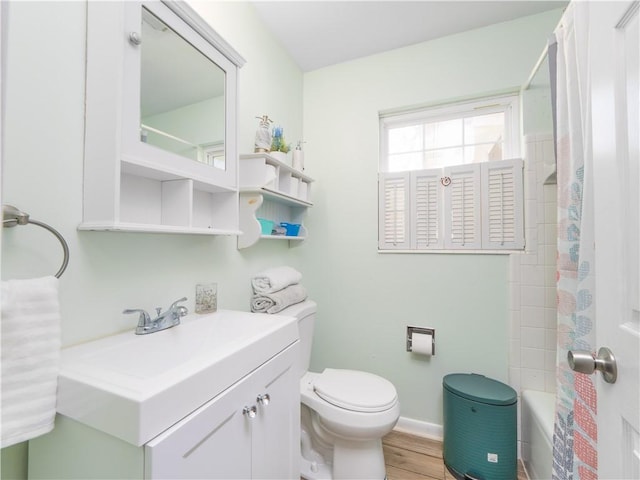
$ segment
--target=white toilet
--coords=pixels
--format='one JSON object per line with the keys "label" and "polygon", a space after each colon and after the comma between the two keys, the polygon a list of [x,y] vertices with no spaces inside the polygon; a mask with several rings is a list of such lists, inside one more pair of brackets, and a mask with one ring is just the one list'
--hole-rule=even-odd
{"label": "white toilet", "polygon": [[399,417],[399,405],[395,388],[391,382],[374,374],[354,370],[326,369],[321,373],[308,372],[316,311],[316,303],[308,300],[283,310],[280,314],[297,317],[301,344],[301,383],[301,476],[309,480],[332,479],[351,479],[384,480],[386,475],[381,438],[392,430]]}

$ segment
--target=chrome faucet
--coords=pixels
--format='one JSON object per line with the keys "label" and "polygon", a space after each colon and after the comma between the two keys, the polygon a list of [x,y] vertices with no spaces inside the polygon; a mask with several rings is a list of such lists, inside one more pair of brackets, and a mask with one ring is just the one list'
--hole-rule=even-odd
{"label": "chrome faucet", "polygon": [[123,314],[139,313],[139,320],[135,332],[138,335],[148,334],[160,331],[180,324],[180,318],[188,314],[188,309],[184,306],[178,305],[178,303],[186,301],[186,296],[173,302],[169,308],[163,313],[161,313],[161,307],[156,307],[157,317],[153,320],[145,310],[139,309],[127,309],[123,311]]}

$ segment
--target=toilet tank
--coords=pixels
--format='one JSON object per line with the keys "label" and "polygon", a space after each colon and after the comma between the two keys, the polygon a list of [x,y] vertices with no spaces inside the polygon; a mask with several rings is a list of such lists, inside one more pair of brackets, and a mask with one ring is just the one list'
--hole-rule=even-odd
{"label": "toilet tank", "polygon": [[300,342],[300,376],[304,375],[309,369],[311,351],[313,340],[314,325],[317,308],[316,303],[310,300],[293,305],[279,312],[278,315],[285,315],[294,317],[298,319],[298,323]]}

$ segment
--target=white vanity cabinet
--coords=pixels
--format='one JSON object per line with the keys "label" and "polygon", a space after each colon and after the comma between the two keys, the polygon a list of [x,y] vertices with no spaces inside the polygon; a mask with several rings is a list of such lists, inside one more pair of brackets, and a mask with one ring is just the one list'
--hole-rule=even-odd
{"label": "white vanity cabinet", "polygon": [[299,399],[290,393],[297,388],[299,380],[292,365],[298,350],[291,347],[180,422],[145,445],[145,479],[247,479],[251,478],[270,479],[292,479],[299,477],[298,453]]}
{"label": "white vanity cabinet", "polygon": [[86,116],[83,203],[83,220],[78,229],[144,232],[235,235],[239,233],[236,114],[237,94],[237,70],[245,61],[184,1],[87,2]]}
{"label": "white vanity cabinet", "polygon": [[[142,446],[135,446],[66,417],[58,417],[54,432],[30,441],[29,462],[29,479],[36,479],[244,479],[299,479],[299,376],[296,372],[299,348],[296,343],[285,350],[180,421]],[[260,395],[268,395],[269,401],[266,405],[257,400]],[[254,417],[244,412],[254,412]]]}
{"label": "white vanity cabinet", "polygon": [[[313,205],[311,198],[311,187],[314,180],[310,177],[266,153],[240,155],[240,228],[243,234],[238,237],[238,248],[245,248],[253,245],[260,239],[299,241],[306,239],[307,231],[303,223],[307,209]],[[292,223],[301,225],[298,236],[290,236],[263,234],[258,218],[263,218],[274,222],[276,226],[282,222]]]}
{"label": "white vanity cabinet", "polygon": [[299,479],[300,404],[299,369],[300,351],[297,320],[292,317],[221,310],[213,314],[185,316],[179,326],[147,335],[136,335],[131,331],[63,349],[58,383],[56,424],[54,430],[29,442],[29,479],[269,479]]}

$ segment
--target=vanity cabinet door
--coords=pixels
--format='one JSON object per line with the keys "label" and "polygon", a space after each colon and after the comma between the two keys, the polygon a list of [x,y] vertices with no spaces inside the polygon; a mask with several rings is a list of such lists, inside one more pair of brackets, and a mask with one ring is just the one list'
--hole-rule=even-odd
{"label": "vanity cabinet door", "polygon": [[245,406],[244,399],[250,399],[248,379],[244,379],[145,445],[145,479],[251,479],[251,423],[243,411]]}
{"label": "vanity cabinet door", "polygon": [[257,378],[257,395],[268,398],[268,404],[258,399],[258,411],[252,426],[253,478],[270,479],[297,479],[300,475],[299,456],[300,413],[299,386],[300,376],[298,372],[299,344],[296,344],[262,367],[263,371]]}
{"label": "vanity cabinet door", "polygon": [[250,374],[145,445],[145,479],[246,479],[255,478],[290,479],[299,478],[299,434],[300,430],[299,381],[300,376],[297,369],[299,358],[299,342],[296,342]]}

